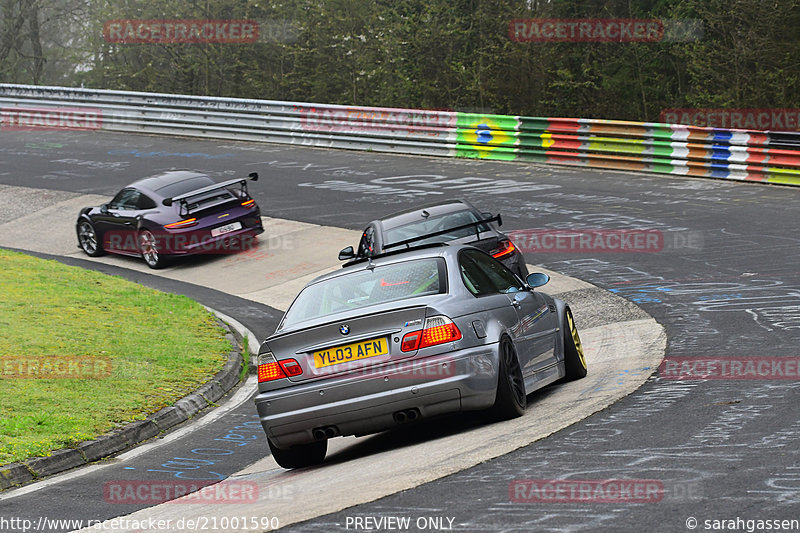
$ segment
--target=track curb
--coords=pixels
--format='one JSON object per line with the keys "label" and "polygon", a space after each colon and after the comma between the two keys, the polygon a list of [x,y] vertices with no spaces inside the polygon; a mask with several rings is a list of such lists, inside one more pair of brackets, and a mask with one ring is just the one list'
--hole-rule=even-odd
{"label": "track curb", "polygon": [[[137,421],[103,435],[94,440],[82,442],[72,448],[65,448],[53,451],[49,456],[33,458],[23,461],[0,466],[0,492],[61,472],[100,460],[138,445],[188,420],[209,407],[237,386],[240,382],[240,375],[243,367],[242,338],[249,332],[241,332],[218,317],[217,321],[226,331],[225,337],[231,342],[232,349],[229,353],[223,369],[216,373],[213,378],[193,392],[177,401],[171,406],[166,407],[150,415],[144,420]],[[215,310],[208,308],[214,315],[220,315]]]}

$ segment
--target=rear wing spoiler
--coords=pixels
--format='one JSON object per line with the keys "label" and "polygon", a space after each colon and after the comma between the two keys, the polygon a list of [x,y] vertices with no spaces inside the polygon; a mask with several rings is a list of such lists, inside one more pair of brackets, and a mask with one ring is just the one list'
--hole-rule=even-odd
{"label": "rear wing spoiler", "polygon": [[164,206],[171,206],[176,202],[180,202],[182,217],[189,213],[189,199],[200,196],[207,193],[229,187],[233,185],[240,185],[242,192],[247,195],[247,180],[258,181],[258,173],[253,172],[248,175],[248,178],[238,178],[229,180],[208,186],[176,196],[170,198],[166,198],[161,201]]}
{"label": "rear wing spoiler", "polygon": [[385,250],[400,246],[407,246],[412,243],[415,242],[446,234],[453,231],[474,227],[476,236],[477,238],[481,232],[478,228],[479,224],[484,224],[497,221],[498,225],[502,225],[502,217],[498,212],[498,214],[490,218],[478,220],[477,221],[449,228],[435,232],[399,241],[383,246],[383,250]]}
{"label": "rear wing spoiler", "polygon": [[375,259],[381,258],[407,252],[409,250],[418,250],[432,248],[444,247],[449,246],[446,242],[435,242],[409,247],[408,249],[394,250],[367,257],[358,257],[352,256],[348,257],[344,257],[340,254],[339,259],[343,261],[347,260],[348,261],[341,266],[344,268],[364,262],[370,262]]}

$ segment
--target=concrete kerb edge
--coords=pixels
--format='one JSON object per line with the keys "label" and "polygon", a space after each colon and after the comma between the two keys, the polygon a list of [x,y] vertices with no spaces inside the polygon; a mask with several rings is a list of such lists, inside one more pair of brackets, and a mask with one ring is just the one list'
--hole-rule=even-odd
{"label": "concrete kerb edge", "polygon": [[260,342],[256,336],[247,328],[237,320],[225,314],[206,306],[206,309],[213,313],[222,321],[227,324],[230,328],[237,336],[237,340],[244,345],[244,339],[247,338],[247,344],[250,355],[249,373],[254,375],[257,371],[257,353]]}
{"label": "concrete kerb edge", "polygon": [[33,458],[24,461],[0,466],[0,491],[10,489],[33,481],[105,458],[133,447],[193,417],[201,411],[209,407],[239,384],[243,358],[240,346],[245,335],[250,339],[249,344],[252,353],[254,335],[242,324],[213,309],[205,307],[217,316],[219,324],[227,330],[226,337],[231,341],[232,349],[223,368],[213,378],[196,390],[178,401],[172,406],[166,407],[149,416],[144,420],[134,422],[90,441],[81,442],[73,448],[65,448],[53,451],[49,456]]}

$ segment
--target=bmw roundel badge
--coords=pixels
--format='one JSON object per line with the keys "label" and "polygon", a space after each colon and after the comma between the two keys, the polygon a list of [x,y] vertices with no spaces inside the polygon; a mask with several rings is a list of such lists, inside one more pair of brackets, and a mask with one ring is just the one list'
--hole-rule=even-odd
{"label": "bmw roundel badge", "polygon": [[346,335],[349,334],[350,330],[349,326],[347,325],[341,325],[339,329],[339,330],[342,335]]}

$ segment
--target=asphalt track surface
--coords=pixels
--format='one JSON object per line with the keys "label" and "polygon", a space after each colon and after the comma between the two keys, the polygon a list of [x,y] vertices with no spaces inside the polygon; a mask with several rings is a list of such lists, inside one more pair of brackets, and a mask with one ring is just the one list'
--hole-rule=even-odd
{"label": "asphalt track surface", "polygon": [[[0,137],[0,184],[109,195],[135,178],[175,167],[222,173],[259,171],[264,181],[252,190],[265,215],[357,230],[373,217],[427,201],[456,197],[471,200],[487,211],[502,211],[506,229],[651,229],[663,232],[664,248],[656,253],[527,253],[526,260],[583,279],[635,302],[668,328],[667,357],[756,357],[795,358],[800,357],[800,189],[718,181],[487,162],[416,158],[269,145],[86,133],[9,132]],[[615,530],[688,531],[696,518],[699,530],[736,530],[707,520],[742,520],[735,526],[746,531],[746,520],[800,519],[800,386],[798,379],[670,380],[655,376],[636,392],[603,411],[518,451],[419,487],[287,528],[290,532],[351,530],[387,517],[410,518],[410,530],[507,531]],[[666,492],[659,502],[515,502],[509,486],[516,480],[545,480],[555,478],[577,480],[631,479],[658,480]],[[0,503],[3,515],[45,510],[59,513],[52,497],[41,507],[27,496]],[[276,312],[266,307],[258,311],[272,318]]]}

